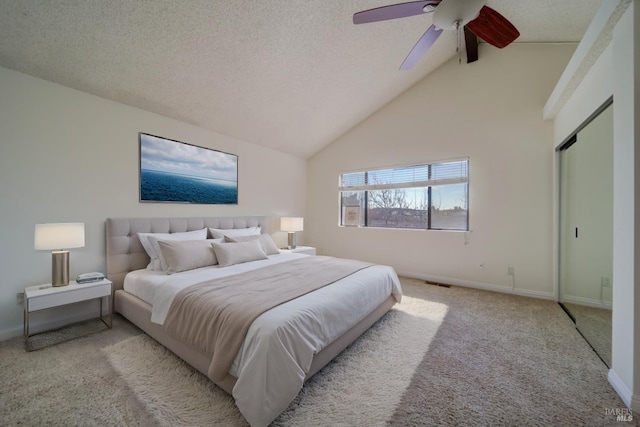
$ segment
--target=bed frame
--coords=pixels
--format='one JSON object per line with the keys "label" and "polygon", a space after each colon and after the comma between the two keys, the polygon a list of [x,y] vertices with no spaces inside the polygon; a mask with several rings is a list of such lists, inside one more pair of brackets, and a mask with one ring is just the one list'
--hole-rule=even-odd
{"label": "bed frame", "polygon": [[[198,218],[109,218],[106,222],[106,277],[113,282],[114,294],[114,310],[119,313],[203,374],[207,375],[211,356],[167,334],[162,326],[151,322],[151,306],[145,302],[123,290],[124,278],[128,272],[146,268],[149,258],[137,237],[137,233],[170,233],[191,231],[205,228],[233,229],[260,226],[263,233],[270,233],[270,219],[266,217],[202,217]],[[395,304],[395,299],[391,296],[370,314],[323,350],[315,355],[306,379],[311,377],[334,358],[380,318]],[[237,379],[228,374],[224,380],[215,383],[230,394]]]}

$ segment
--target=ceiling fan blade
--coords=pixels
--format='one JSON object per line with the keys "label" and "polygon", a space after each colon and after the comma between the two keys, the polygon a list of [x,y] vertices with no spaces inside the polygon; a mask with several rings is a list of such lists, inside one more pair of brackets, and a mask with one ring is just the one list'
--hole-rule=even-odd
{"label": "ceiling fan blade", "polygon": [[439,4],[441,0],[424,0],[384,6],[355,13],[353,16],[353,23],[358,24],[382,21],[387,20],[412,16],[430,12],[424,10],[425,6],[432,5],[434,8]]}
{"label": "ceiling fan blade", "polygon": [[478,60],[478,39],[476,35],[469,29],[465,25],[464,28],[465,42],[465,46],[467,57],[467,63],[471,63]]}
{"label": "ceiling fan blade", "polygon": [[478,17],[467,24],[470,30],[484,41],[498,48],[503,48],[515,40],[520,34],[518,31],[509,21],[496,11],[487,6],[483,6]]}
{"label": "ceiling fan blade", "polygon": [[407,70],[413,67],[432,46],[441,34],[443,30],[431,25],[415,45],[400,67],[400,70]]}

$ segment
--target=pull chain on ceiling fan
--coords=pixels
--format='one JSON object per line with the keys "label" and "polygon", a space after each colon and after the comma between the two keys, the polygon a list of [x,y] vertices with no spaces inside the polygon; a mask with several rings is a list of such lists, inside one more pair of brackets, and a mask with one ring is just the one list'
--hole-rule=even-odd
{"label": "pull chain on ceiling fan", "polygon": [[454,27],[456,31],[456,38],[457,36],[456,45],[456,53],[458,53],[459,64],[461,64],[461,56],[462,52],[461,43],[461,35],[462,29],[460,26],[460,22],[459,20],[454,22]]}
{"label": "pull chain on ceiling fan", "polygon": [[462,37],[463,31],[467,55],[467,64],[478,60],[478,37],[484,41],[498,48],[503,48],[515,40],[520,34],[516,28],[505,18],[495,10],[485,5],[486,0],[423,0],[384,6],[355,13],[353,17],[354,24],[359,24],[375,22],[412,16],[433,12],[433,23],[418,41],[400,66],[400,70],[407,70],[413,67],[426,53],[436,41],[444,30],[455,30],[457,34],[457,51],[461,63]]}

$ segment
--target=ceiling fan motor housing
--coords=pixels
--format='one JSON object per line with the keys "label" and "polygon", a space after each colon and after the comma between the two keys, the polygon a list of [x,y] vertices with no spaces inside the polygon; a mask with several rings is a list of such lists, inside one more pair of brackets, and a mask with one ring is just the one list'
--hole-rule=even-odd
{"label": "ceiling fan motor housing", "polygon": [[479,16],[480,11],[487,0],[443,0],[437,7],[433,15],[433,25],[444,30],[455,30],[465,25]]}

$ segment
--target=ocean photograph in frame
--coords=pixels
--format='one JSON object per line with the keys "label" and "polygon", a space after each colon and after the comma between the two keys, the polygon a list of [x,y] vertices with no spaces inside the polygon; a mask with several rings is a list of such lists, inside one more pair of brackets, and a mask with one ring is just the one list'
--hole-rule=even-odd
{"label": "ocean photograph in frame", "polygon": [[140,202],[158,202],[208,204],[238,204],[238,159],[236,155],[144,133],[139,133],[139,166]]}

